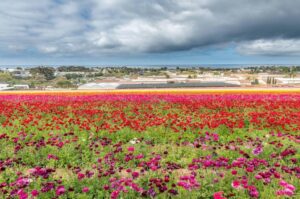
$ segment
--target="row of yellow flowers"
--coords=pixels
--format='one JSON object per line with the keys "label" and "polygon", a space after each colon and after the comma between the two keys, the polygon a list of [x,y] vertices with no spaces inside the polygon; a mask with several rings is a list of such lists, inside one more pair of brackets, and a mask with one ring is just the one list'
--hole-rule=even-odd
{"label": "row of yellow flowers", "polygon": [[14,91],[0,91],[0,95],[65,95],[69,96],[84,95],[112,94],[269,94],[300,94],[300,88],[213,88],[215,89],[209,88],[204,88],[202,89],[135,89],[113,90],[62,90],[48,91],[42,90],[36,91],[38,90]]}

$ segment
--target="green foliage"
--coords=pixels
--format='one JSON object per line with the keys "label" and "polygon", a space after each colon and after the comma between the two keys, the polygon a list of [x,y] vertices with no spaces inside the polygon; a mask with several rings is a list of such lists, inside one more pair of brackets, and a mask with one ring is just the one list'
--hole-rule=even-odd
{"label": "green foliage", "polygon": [[62,81],[58,81],[56,84],[58,87],[63,88],[71,88],[75,86],[72,84],[73,83],[67,80],[60,80]]}
{"label": "green foliage", "polygon": [[73,73],[69,74],[66,74],[65,77],[69,80],[74,79],[83,78],[83,74],[80,74]]}
{"label": "green foliage", "polygon": [[0,82],[9,82],[13,80],[13,79],[10,73],[2,72],[0,72]]}
{"label": "green foliage", "polygon": [[55,70],[53,67],[46,67],[38,66],[40,67],[30,68],[30,73],[33,75],[39,74],[44,76],[46,80],[51,80],[55,78],[54,74]]}

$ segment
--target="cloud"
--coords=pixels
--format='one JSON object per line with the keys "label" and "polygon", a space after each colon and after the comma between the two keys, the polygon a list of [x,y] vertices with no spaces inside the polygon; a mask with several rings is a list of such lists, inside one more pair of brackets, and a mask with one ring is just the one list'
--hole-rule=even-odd
{"label": "cloud", "polygon": [[48,54],[62,56],[82,56],[86,55],[95,56],[108,54],[117,55],[121,53],[164,53],[216,46],[221,46],[228,43],[236,43],[238,51],[244,54],[252,54],[273,55],[277,53],[290,54],[298,54],[300,34],[300,13],[298,9],[300,5],[300,1],[288,0],[284,1],[280,0],[187,0],[150,0],[146,1],[134,0],[87,0],[83,1],[67,0],[33,0],[29,3],[22,0],[16,0],[12,3],[8,0],[0,0],[0,51],[33,51],[37,54]]}
{"label": "cloud", "polygon": [[239,45],[237,49],[240,53],[248,55],[267,55],[271,56],[296,55],[300,55],[300,40],[290,39],[275,39],[271,40],[258,40],[242,43],[244,44]]}

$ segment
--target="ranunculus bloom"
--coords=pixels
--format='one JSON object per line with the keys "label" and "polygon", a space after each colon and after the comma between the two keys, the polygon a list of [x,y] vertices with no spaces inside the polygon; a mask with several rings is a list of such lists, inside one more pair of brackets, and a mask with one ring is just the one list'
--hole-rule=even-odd
{"label": "ranunculus bloom", "polygon": [[58,186],[56,190],[56,195],[58,196],[63,195],[66,191],[64,186]]}
{"label": "ranunculus bloom", "polygon": [[119,194],[119,192],[120,191],[116,190],[112,192],[111,195],[111,199],[117,199]]}
{"label": "ranunculus bloom", "polygon": [[40,193],[36,190],[33,190],[31,193],[31,194],[33,197],[37,197],[39,194]]}
{"label": "ranunculus bloom", "polygon": [[77,176],[78,180],[80,180],[84,178],[86,176],[82,173],[78,173]]}
{"label": "ranunculus bloom", "polygon": [[254,148],[252,152],[254,155],[258,155],[262,153],[263,152],[263,148],[260,146],[258,147],[256,147],[255,150]]}
{"label": "ranunculus bloom", "polygon": [[18,193],[19,199],[27,199],[28,198],[28,194],[26,192],[25,193],[23,189],[19,189],[21,190],[18,190],[17,195]]}
{"label": "ranunculus bloom", "polygon": [[82,187],[82,192],[85,193],[89,192],[89,188],[88,187],[84,187],[83,189]]}
{"label": "ranunculus bloom", "polygon": [[223,192],[221,191],[214,193],[213,196],[214,199],[225,199],[227,198],[223,196]]}
{"label": "ranunculus bloom", "polygon": [[139,172],[132,172],[132,176],[134,179],[139,177]]}
{"label": "ranunculus bloom", "polygon": [[135,148],[132,146],[131,146],[126,149],[130,152],[134,152]]}
{"label": "ranunculus bloom", "polygon": [[240,182],[236,180],[234,180],[231,185],[232,185],[232,187],[236,189],[240,188]]}

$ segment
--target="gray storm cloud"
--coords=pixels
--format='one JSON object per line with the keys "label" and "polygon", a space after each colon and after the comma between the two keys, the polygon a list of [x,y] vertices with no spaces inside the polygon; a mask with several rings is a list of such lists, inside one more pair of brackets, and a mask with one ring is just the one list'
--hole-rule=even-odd
{"label": "gray storm cloud", "polygon": [[33,0],[29,2],[22,0],[15,0],[13,4],[8,0],[1,0],[0,5],[0,47],[2,51],[26,50],[30,49],[42,53],[65,55],[75,55],[79,53],[84,53],[94,55],[109,53],[163,53],[201,48],[235,42],[238,52],[245,54],[277,55],[275,53],[298,54],[299,50],[300,26],[300,11],[300,1],[290,0],[189,0],[149,0],[145,1],[137,0],[97,0],[73,1]]}

